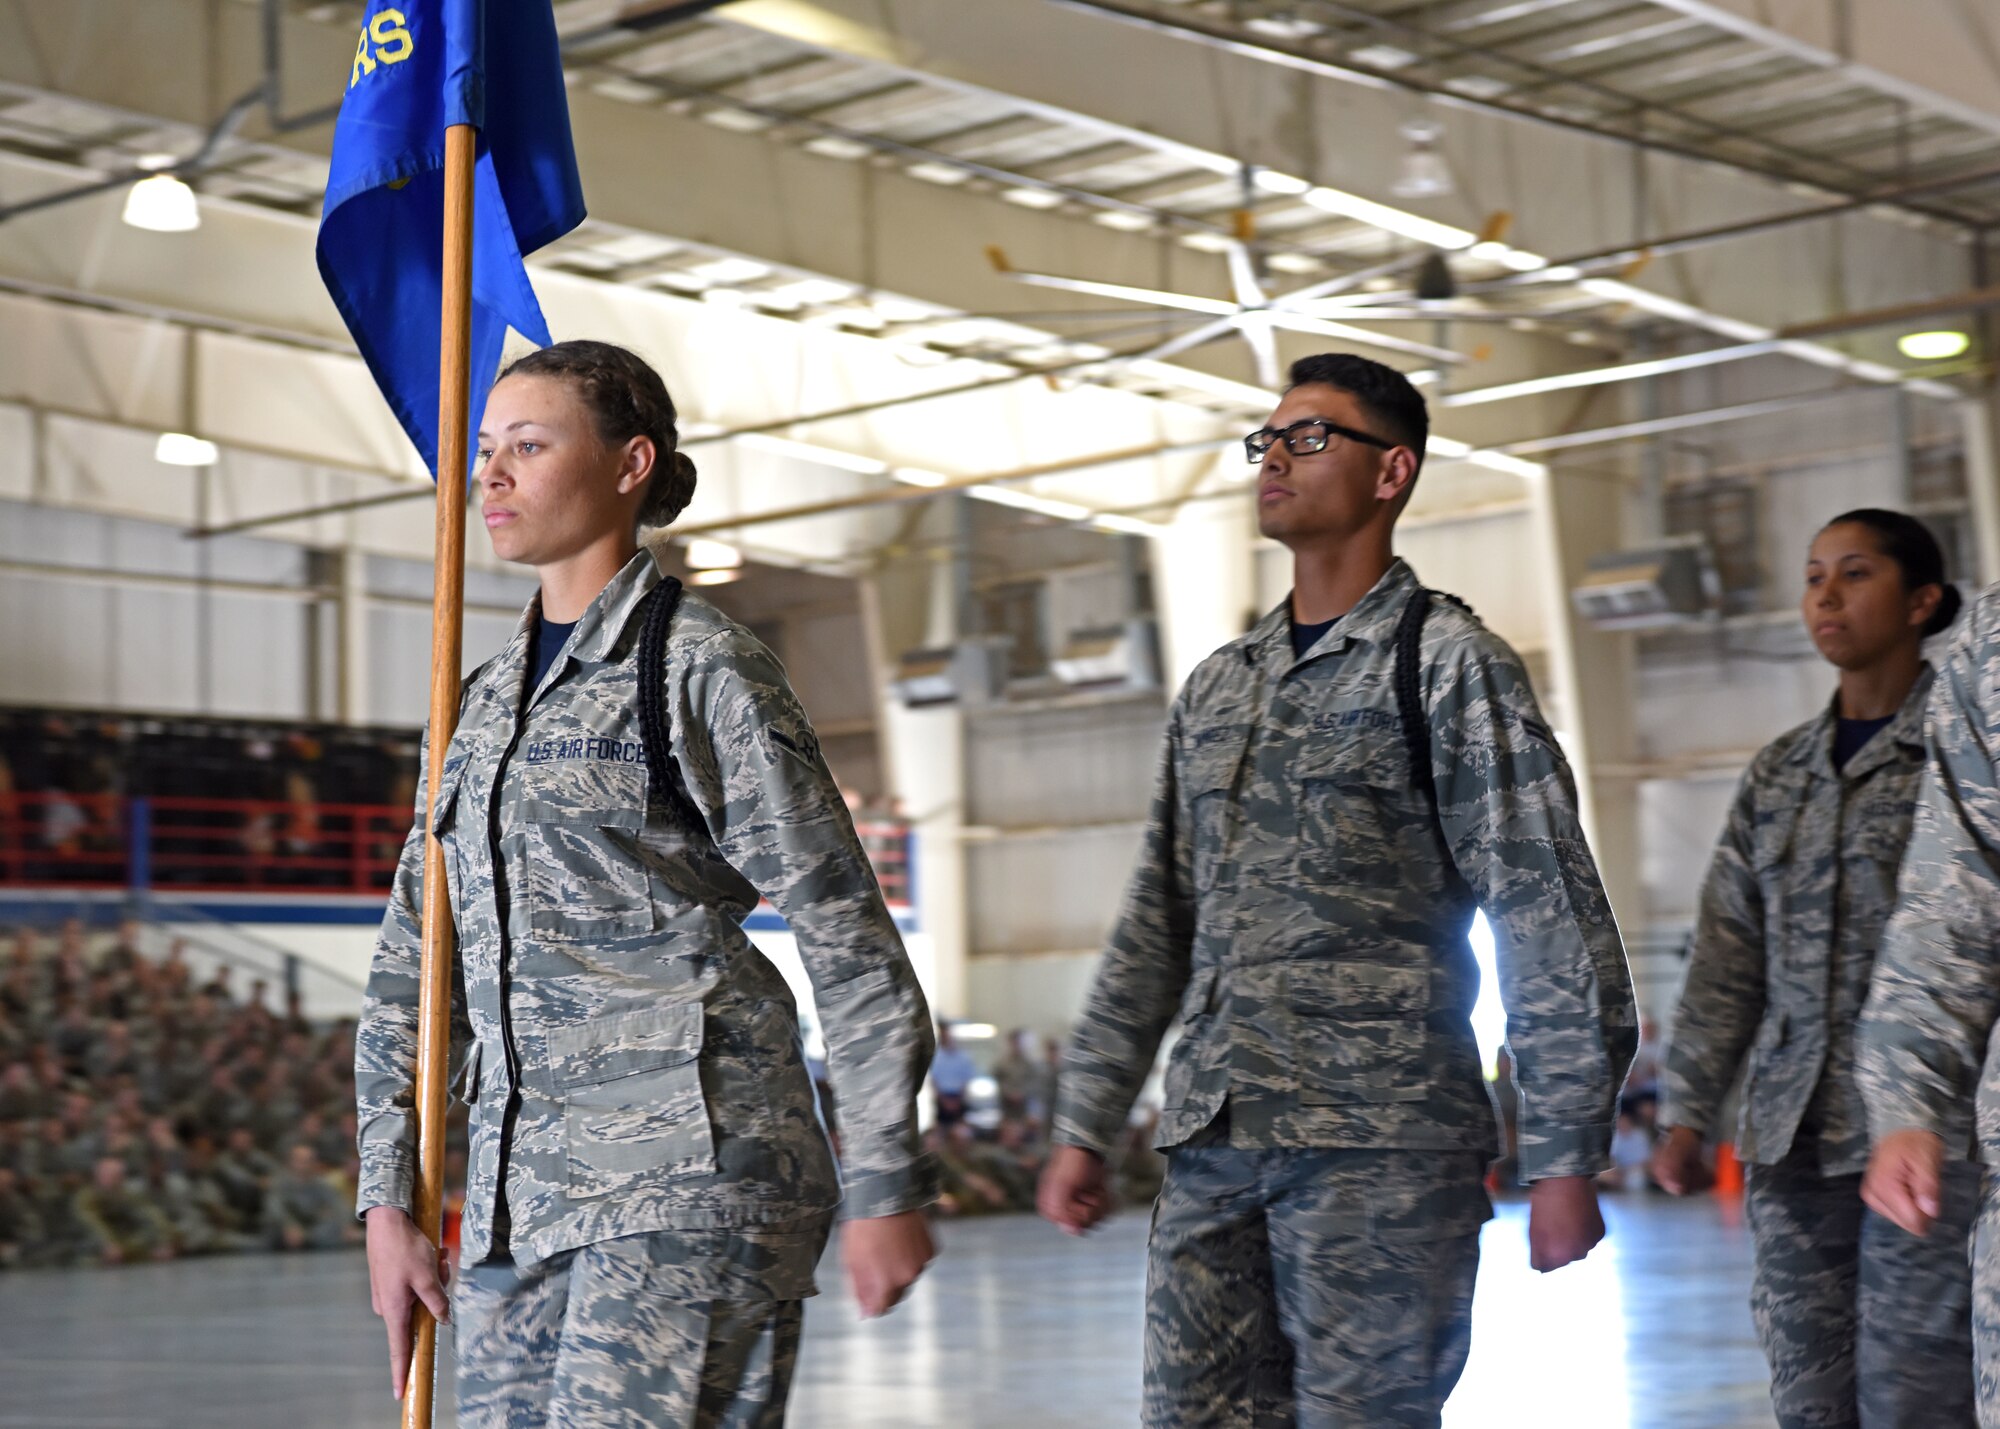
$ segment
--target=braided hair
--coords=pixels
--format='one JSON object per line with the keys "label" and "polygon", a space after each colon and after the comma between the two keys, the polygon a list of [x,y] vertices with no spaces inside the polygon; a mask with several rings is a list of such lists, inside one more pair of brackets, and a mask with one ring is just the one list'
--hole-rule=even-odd
{"label": "braided hair", "polygon": [[658,373],[636,353],[613,344],[588,340],[570,340],[528,353],[505,368],[501,379],[517,375],[551,377],[568,383],[592,414],[600,440],[614,447],[641,435],[651,440],[657,453],[638,516],[640,526],[661,527],[668,525],[690,504],[698,478],[694,462],[678,448],[677,408]]}

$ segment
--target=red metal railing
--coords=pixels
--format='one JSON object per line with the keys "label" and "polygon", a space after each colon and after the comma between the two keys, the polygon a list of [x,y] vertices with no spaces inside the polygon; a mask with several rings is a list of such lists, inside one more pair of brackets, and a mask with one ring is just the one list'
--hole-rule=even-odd
{"label": "red metal railing", "polygon": [[[99,888],[161,887],[194,892],[339,893],[386,896],[411,823],[407,806],[370,804],[298,804],[285,801],[180,797],[128,798],[45,792],[0,794],[0,885]],[[888,900],[907,903],[911,895],[908,826],[892,821],[863,821],[856,827]]]}

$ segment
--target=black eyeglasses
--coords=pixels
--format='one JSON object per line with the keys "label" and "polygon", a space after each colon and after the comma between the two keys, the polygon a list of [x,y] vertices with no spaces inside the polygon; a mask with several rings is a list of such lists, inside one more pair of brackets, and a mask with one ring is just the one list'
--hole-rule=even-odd
{"label": "black eyeglasses", "polygon": [[1400,444],[1316,417],[1302,420],[1282,429],[1263,428],[1248,435],[1243,439],[1247,460],[1254,464],[1260,462],[1273,445],[1282,440],[1288,452],[1295,456],[1311,455],[1324,451],[1333,435],[1383,450],[1390,450]]}

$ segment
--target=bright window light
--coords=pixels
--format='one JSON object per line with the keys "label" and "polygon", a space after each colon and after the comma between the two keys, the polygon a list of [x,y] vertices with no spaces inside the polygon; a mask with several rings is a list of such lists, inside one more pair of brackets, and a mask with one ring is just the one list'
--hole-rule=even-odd
{"label": "bright window light", "polygon": [[200,213],[195,193],[187,184],[172,175],[163,173],[153,175],[134,184],[127,197],[123,212],[123,221],[130,226],[154,232],[188,232],[200,227]]}
{"label": "bright window light", "polygon": [[1970,338],[1965,332],[1951,330],[1941,330],[1906,334],[1898,340],[1898,347],[1904,356],[1921,361],[1939,361],[1959,357],[1970,348]]}
{"label": "bright window light", "polygon": [[685,563],[691,570],[702,571],[740,568],[744,560],[739,549],[727,543],[705,538],[695,538],[688,541],[684,554]]}
{"label": "bright window light", "polygon": [[219,458],[218,447],[212,442],[186,433],[162,433],[156,442],[155,459],[164,464],[185,467],[206,467],[215,465]]}
{"label": "bright window light", "polygon": [[1469,935],[1475,961],[1480,971],[1480,991],[1471,1014],[1470,1020],[1479,1048],[1482,1067],[1490,1077],[1495,1065],[1495,1056],[1505,1040],[1506,1017],[1498,986],[1495,939],[1484,912],[1476,912]]}

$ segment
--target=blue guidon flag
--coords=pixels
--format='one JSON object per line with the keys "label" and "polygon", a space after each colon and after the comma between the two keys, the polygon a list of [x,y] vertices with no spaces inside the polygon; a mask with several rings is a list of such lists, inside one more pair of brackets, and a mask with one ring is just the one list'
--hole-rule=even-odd
{"label": "blue guidon flag", "polygon": [[464,122],[478,129],[472,276],[470,432],[476,431],[509,327],[545,346],[551,338],[522,258],[577,226],[586,214],[573,150],[552,0],[369,0],[338,120],[316,253],[321,276],[385,398],[435,477],[437,473],[445,129]]}

